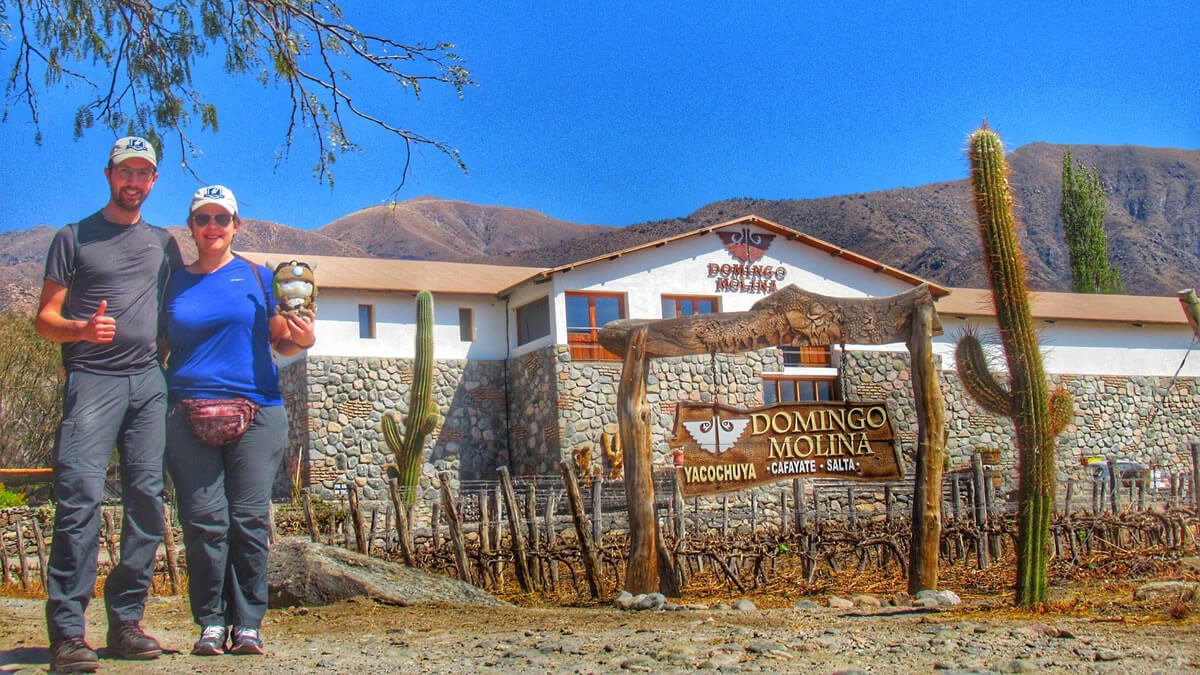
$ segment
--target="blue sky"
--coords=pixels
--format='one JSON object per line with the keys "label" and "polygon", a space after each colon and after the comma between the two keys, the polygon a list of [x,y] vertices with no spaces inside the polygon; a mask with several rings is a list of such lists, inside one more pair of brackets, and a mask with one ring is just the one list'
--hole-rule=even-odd
{"label": "blue sky", "polygon": [[[1192,2],[1115,3],[841,2],[683,3],[582,1],[567,3],[438,3],[346,2],[350,22],[405,42],[453,41],[477,83],[460,101],[451,91],[427,88],[420,101],[400,92],[386,100],[376,89],[359,93],[359,102],[394,114],[398,124],[457,147],[468,167],[467,175],[432,148],[418,149],[400,200],[423,195],[536,210],[563,220],[616,226],[685,215],[713,201],[733,197],[810,198],[957,180],[966,177],[965,138],[986,117],[1011,149],[1033,141],[1200,149],[1200,12]],[[205,154],[190,161],[206,182],[225,183],[240,196],[243,215],[312,230],[348,213],[389,200],[402,168],[402,147],[363,123],[349,129],[366,151],[338,159],[334,189],[313,179],[314,145],[299,134],[288,159],[276,167],[287,111],[285,92],[264,89],[253,79],[230,79],[209,65],[196,83],[216,95],[222,129],[214,135],[193,131]],[[56,90],[44,95],[43,146],[34,146],[27,112],[14,106],[0,131],[3,148],[0,231],[63,224],[94,212],[107,197],[101,172],[112,136],[100,128],[72,141],[70,92]],[[143,215],[157,225],[180,225],[197,182],[178,168],[177,151],[170,146]],[[0,73],[11,69],[12,49],[0,51]]]}

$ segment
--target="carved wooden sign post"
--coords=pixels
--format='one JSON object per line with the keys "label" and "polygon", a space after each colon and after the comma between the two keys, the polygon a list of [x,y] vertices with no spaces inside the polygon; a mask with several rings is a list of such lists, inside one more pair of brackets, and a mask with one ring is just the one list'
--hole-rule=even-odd
{"label": "carved wooden sign post", "polygon": [[686,497],[736,491],[791,478],[839,478],[857,480],[893,480],[903,477],[902,461],[894,442],[895,436],[885,402],[835,402],[804,404],[779,404],[750,410],[721,405],[682,403],[678,407],[673,436],[669,445],[676,450],[675,461],[681,493]]}
{"label": "carved wooden sign post", "polygon": [[[626,589],[634,594],[677,589],[669,553],[657,534],[653,505],[651,412],[646,397],[649,358],[739,352],[775,346],[819,346],[837,344],[874,344],[907,343],[911,355],[914,396],[917,414],[916,493],[913,500],[913,542],[908,585],[911,591],[937,588],[937,557],[939,544],[945,408],[933,359],[931,336],[941,332],[929,288],[923,285],[896,296],[877,298],[840,298],[808,293],[791,284],[754,304],[749,311],[695,315],[658,320],[627,319],[610,323],[599,331],[599,342],[612,353],[624,355],[617,410],[625,467],[624,482],[629,513],[630,554],[627,566]],[[846,475],[854,459],[831,465]],[[806,462],[815,457],[797,457],[786,461]],[[823,470],[830,471],[829,458],[823,458]],[[811,440],[792,442],[803,444],[805,453]],[[860,403],[851,405],[871,407],[878,404]],[[861,443],[856,450],[867,455]],[[689,456],[684,449],[684,467]]]}

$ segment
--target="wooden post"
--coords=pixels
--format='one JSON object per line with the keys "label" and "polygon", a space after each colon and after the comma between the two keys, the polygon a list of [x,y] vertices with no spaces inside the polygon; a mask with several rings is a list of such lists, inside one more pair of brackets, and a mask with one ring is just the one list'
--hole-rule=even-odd
{"label": "wooden post", "polygon": [[647,385],[648,359],[645,349],[647,330],[644,325],[633,330],[630,336],[617,395],[617,413],[623,456],[625,489],[629,523],[630,551],[626,566],[625,590],[635,595],[660,591],[659,566],[657,562],[656,529],[654,509],[654,491],[652,470],[651,415],[646,395]]}
{"label": "wooden post", "polygon": [[509,523],[513,549],[514,566],[519,584],[523,592],[530,592],[534,590],[531,581],[526,554],[526,547],[524,531],[520,521],[520,514],[508,469],[502,466],[497,469],[504,501],[504,507]]}
{"label": "wooden post", "polygon": [[[499,553],[502,547],[504,520],[504,504],[502,492],[498,487],[491,493],[493,522],[491,540],[495,551]],[[493,574],[498,584],[502,586],[504,564],[498,555],[493,564]]]}
{"label": "wooden post", "polygon": [[30,591],[30,579],[27,558],[25,554],[25,541],[23,531],[23,520],[19,517],[15,519],[16,541],[19,569],[19,577],[22,590],[26,591]]}
{"label": "wooden post", "polygon": [[489,579],[494,585],[496,581],[494,572],[489,561],[492,551],[490,512],[489,504],[490,498],[486,488],[481,487],[478,496],[480,519],[478,532],[480,544],[479,551],[479,564],[483,583],[487,583]]}
{"label": "wooden post", "polygon": [[358,485],[353,481],[346,482],[349,501],[349,508],[357,552],[361,554],[367,554],[367,546],[364,522],[360,506]]}
{"label": "wooden post", "polygon": [[442,505],[440,501],[434,501],[431,506],[431,527],[432,545],[435,551],[440,549],[441,545],[441,539]]}
{"label": "wooden post", "polygon": [[[994,473],[986,470],[983,472],[984,478],[984,492],[985,508],[988,518],[990,523],[997,511],[995,494]],[[1001,545],[1001,536],[999,532],[991,532],[988,536],[988,542],[991,560],[998,560],[1002,554]]]}
{"label": "wooden post", "polygon": [[540,554],[542,548],[541,543],[540,530],[537,524],[537,508],[536,481],[531,481],[525,493],[525,512],[527,520],[528,534],[528,556],[534,557],[529,566],[529,570],[534,587],[538,589],[546,589],[546,580],[545,571]]}
{"label": "wooden post", "polygon": [[979,568],[983,569],[991,564],[990,553],[990,548],[987,535],[988,516],[985,501],[985,490],[984,483],[985,479],[981,455],[977,453],[972,453],[973,490],[975,522],[978,534],[977,543],[977,557]]}
{"label": "wooden post", "polygon": [[1113,514],[1118,514],[1120,510],[1120,498],[1119,491],[1120,482],[1119,471],[1116,459],[1109,458],[1108,462],[1109,476],[1109,494],[1111,502],[1111,507]]}
{"label": "wooden post", "polygon": [[1200,511],[1200,442],[1192,442],[1190,444],[1192,469],[1191,474],[1191,496],[1194,510]]}
{"label": "wooden post", "polygon": [[314,543],[320,543],[319,533],[315,521],[308,487],[301,491],[303,509],[307,527],[309,531],[311,541]]}
{"label": "wooden post", "polygon": [[275,521],[276,519],[276,509],[274,501],[268,501],[268,546],[275,544],[278,538]]}
{"label": "wooden post", "polygon": [[[48,580],[47,557],[47,553],[42,531],[39,522],[39,520],[35,514],[31,519],[31,524],[33,531],[39,563],[39,576],[43,592],[46,592]],[[3,542],[0,542],[1,547]]]}
{"label": "wooden post", "polygon": [[169,502],[164,501],[164,535],[163,540],[166,564],[171,595],[178,595],[180,591],[180,582],[178,562],[178,553],[175,546],[173,527],[173,519],[171,513],[171,507]]}
{"label": "wooden post", "polygon": [[728,495],[722,495],[721,499],[722,509],[721,532],[722,539],[728,539],[729,521],[729,516]]}
{"label": "wooden post", "polygon": [[785,487],[780,490],[779,513],[780,517],[779,530],[781,534],[788,532],[788,515],[789,511],[788,506],[788,492]]}
{"label": "wooden post", "polygon": [[795,527],[797,532],[804,532],[807,526],[807,518],[804,495],[804,484],[802,480],[797,478],[792,480],[793,500],[796,512],[795,519]]}
{"label": "wooden post", "polygon": [[[892,522],[893,516],[892,512],[894,504],[894,498],[891,485],[884,485],[885,522],[890,523]],[[957,480],[953,483],[957,488]]]}
{"label": "wooden post", "polygon": [[850,526],[857,527],[856,491],[853,485],[847,486],[847,495]]}
{"label": "wooden post", "polygon": [[593,539],[597,546],[601,545],[603,540],[602,516],[602,501],[603,495],[602,491],[604,480],[602,476],[596,476],[592,483],[592,513],[591,522]]}
{"label": "wooden post", "polygon": [[1068,478],[1066,482],[1066,488],[1065,492],[1063,514],[1068,517],[1072,514],[1072,497],[1074,481]]}
{"label": "wooden post", "polygon": [[559,463],[564,482],[576,532],[580,545],[582,558],[585,570],[585,575],[592,599],[601,599],[603,585],[600,574],[600,567],[591,535],[584,512],[584,507],[573,468],[570,462],[564,460]]}
{"label": "wooden post", "polygon": [[442,502],[444,506],[446,519],[450,533],[451,542],[454,550],[455,558],[459,579],[468,583],[474,584],[470,568],[470,563],[466,550],[462,524],[454,498],[450,490],[451,472],[442,470],[439,474],[441,485]]}
{"label": "wooden post", "polygon": [[119,559],[117,550],[114,518],[111,509],[103,509],[103,505],[101,508],[104,527],[104,534],[103,536],[106,550],[109,558],[110,568],[115,567]]}
{"label": "wooden post", "polygon": [[912,370],[912,383],[917,422],[917,437],[915,482],[912,510],[912,538],[908,585],[909,593],[915,595],[919,590],[938,589],[938,558],[940,546],[942,487],[945,434],[945,407],[934,359],[931,339],[934,327],[934,309],[931,302],[917,303],[912,312],[908,346]]}
{"label": "wooden post", "polygon": [[391,478],[388,482],[390,499],[396,516],[396,525],[399,545],[405,566],[415,567],[415,554],[410,525],[405,503],[401,497],[397,478]]}
{"label": "wooden post", "polygon": [[686,515],[684,502],[679,481],[674,481],[674,487],[672,499],[674,516],[675,520],[674,527],[675,535],[678,541],[682,542],[686,536]]}
{"label": "wooden post", "polygon": [[9,568],[9,561],[6,546],[2,545],[3,532],[0,532],[0,583],[7,585],[12,583],[12,579]]}

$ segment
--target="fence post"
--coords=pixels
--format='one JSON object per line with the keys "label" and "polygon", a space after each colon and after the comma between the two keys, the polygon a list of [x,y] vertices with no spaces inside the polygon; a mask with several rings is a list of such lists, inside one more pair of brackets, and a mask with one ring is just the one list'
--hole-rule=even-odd
{"label": "fence post", "polygon": [[12,579],[10,575],[9,562],[6,548],[2,542],[3,532],[0,532],[0,583],[7,585],[11,583]]}
{"label": "fence post", "polygon": [[442,500],[451,540],[455,555],[457,570],[460,580],[473,584],[469,560],[467,556],[460,517],[455,502],[454,497],[450,490],[451,473],[447,471],[441,471],[438,476],[441,483]]}
{"label": "fence post", "polygon": [[[163,504],[164,518],[164,534],[163,541],[165,552],[165,556],[171,595],[178,595],[180,590],[178,560],[173,531],[170,503],[165,500]],[[41,566],[45,567],[45,562],[43,558]],[[39,534],[39,550],[41,547]],[[43,583],[45,581],[43,571]]]}
{"label": "fence post", "polygon": [[306,486],[301,492],[303,510],[307,527],[309,531],[311,541],[314,543],[320,543],[320,537],[315,522],[309,491]]}
{"label": "fence post", "polygon": [[604,480],[601,476],[596,476],[592,483],[592,532],[593,540],[598,546],[602,544],[603,535],[602,522],[602,491]]}
{"label": "fence post", "polygon": [[973,494],[974,517],[977,528],[977,539],[976,543],[978,567],[982,569],[990,565],[989,545],[987,531],[987,524],[988,516],[985,503],[985,480],[981,454],[972,452]]}
{"label": "fence post", "polygon": [[529,573],[524,532],[520,522],[520,515],[508,468],[503,466],[497,468],[507,516],[509,521],[513,550],[514,565],[519,585],[524,592],[533,592],[531,578]]}
{"label": "fence post", "polygon": [[1111,504],[1111,508],[1114,515],[1119,513],[1120,509],[1120,500],[1119,493],[1120,479],[1118,475],[1118,468],[1116,459],[1108,459],[1109,479],[1109,489]]}
{"label": "fence post", "polygon": [[566,490],[568,501],[580,546],[587,581],[592,598],[600,599],[603,586],[600,575],[600,567],[593,542],[584,513],[583,505],[574,471],[569,461],[564,460],[559,463]]}
{"label": "fence post", "polygon": [[1200,511],[1200,442],[1190,442],[1192,468],[1191,475],[1191,496],[1194,508]]}
{"label": "fence post", "polygon": [[804,498],[804,484],[802,480],[797,478],[792,480],[793,497],[796,513],[795,521],[796,531],[801,533],[805,531],[807,527],[807,521],[806,506]]}
{"label": "fence post", "polygon": [[541,541],[540,530],[537,524],[537,488],[535,479],[528,484],[525,496],[526,506],[525,510],[528,526],[528,555],[534,555],[534,560],[529,561],[529,570],[533,584],[539,590],[546,588],[546,576],[542,558],[538,554],[541,548]]}
{"label": "fence post", "polygon": [[357,553],[367,555],[368,549],[363,518],[360,506],[358,487],[357,483],[353,481],[346,482],[349,501],[349,508],[351,517]]}
{"label": "fence post", "polygon": [[396,525],[398,536],[398,540],[405,566],[415,567],[415,555],[408,514],[403,501],[400,496],[399,491],[398,479],[393,478],[388,481],[390,499],[396,514]]}
{"label": "fence post", "polygon": [[23,520],[19,517],[15,519],[16,533],[16,540],[19,568],[20,581],[22,589],[25,591],[30,591],[30,581],[28,563],[25,553],[25,543],[23,531]]}

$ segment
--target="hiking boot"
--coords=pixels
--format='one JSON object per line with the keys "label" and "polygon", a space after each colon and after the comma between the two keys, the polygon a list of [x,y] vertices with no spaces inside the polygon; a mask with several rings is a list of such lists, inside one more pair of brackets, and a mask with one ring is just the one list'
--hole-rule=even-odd
{"label": "hiking boot", "polygon": [[107,637],[106,656],[112,658],[138,660],[149,660],[158,658],[162,652],[161,646],[157,640],[144,632],[138,621],[123,621],[114,627],[110,625]]}
{"label": "hiking boot", "polygon": [[235,627],[233,631],[232,644],[229,650],[229,654],[248,655],[261,655],[265,653],[264,647],[260,637],[258,629],[246,627]]}
{"label": "hiking boot", "polygon": [[191,652],[194,655],[207,656],[220,655],[225,653],[225,647],[227,631],[225,626],[217,625],[211,625],[203,628],[200,639],[195,643]]}
{"label": "hiking boot", "polygon": [[75,636],[53,642],[50,647],[50,672],[94,672],[99,668],[98,655],[85,641],[83,637]]}

